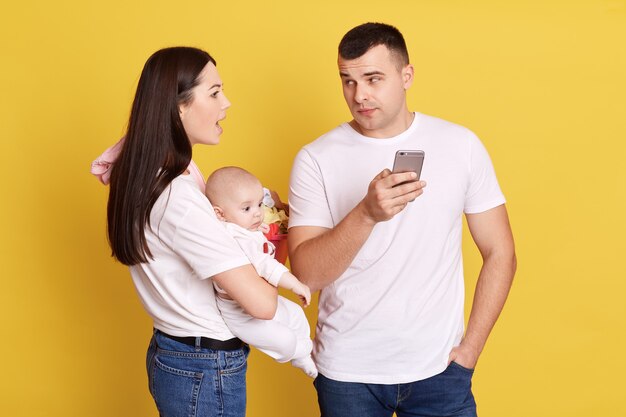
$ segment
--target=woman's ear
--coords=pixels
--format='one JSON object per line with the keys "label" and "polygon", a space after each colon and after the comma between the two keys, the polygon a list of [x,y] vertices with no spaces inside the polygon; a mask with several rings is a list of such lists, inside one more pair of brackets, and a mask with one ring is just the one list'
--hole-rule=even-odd
{"label": "woman's ear", "polygon": [[179,118],[180,116],[181,122],[184,118],[185,114],[187,110],[187,106],[183,104],[182,104],[178,106]]}

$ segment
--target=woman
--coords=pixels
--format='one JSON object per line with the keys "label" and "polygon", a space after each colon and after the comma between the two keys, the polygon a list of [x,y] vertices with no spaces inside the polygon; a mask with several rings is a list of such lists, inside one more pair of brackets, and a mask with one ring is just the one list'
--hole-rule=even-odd
{"label": "woman", "polygon": [[150,390],[161,416],[245,416],[245,376],[248,347],[230,333],[217,310],[211,278],[253,316],[262,319],[273,318],[276,308],[276,290],[258,276],[246,257],[221,225],[193,175],[192,145],[218,145],[222,129],[218,123],[224,119],[231,102],[225,97],[215,60],[205,52],[194,48],[176,47],[159,50],[148,59],[141,74],[131,112],[127,134],[111,171],[108,207],[108,236],[114,258],[129,266],[134,283],[145,308],[153,320],[155,329],[146,355]]}

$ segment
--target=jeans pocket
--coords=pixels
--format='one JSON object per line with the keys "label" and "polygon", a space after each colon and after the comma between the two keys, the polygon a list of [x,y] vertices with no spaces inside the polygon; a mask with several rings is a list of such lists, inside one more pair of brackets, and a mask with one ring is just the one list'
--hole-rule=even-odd
{"label": "jeans pocket", "polygon": [[476,406],[472,391],[472,378],[474,370],[462,366],[455,362],[451,362],[448,368],[441,374],[437,377],[445,388],[444,395],[441,396],[439,405],[444,415],[465,416],[476,416]]}
{"label": "jeans pocket", "polygon": [[461,365],[454,361],[453,360],[450,364],[450,365],[471,375],[474,373],[474,369],[468,368],[465,367]]}
{"label": "jeans pocket", "polygon": [[220,368],[219,373],[220,394],[224,404],[223,411],[223,417],[241,417],[245,416],[246,404],[246,384],[247,358],[250,350],[248,346],[244,346],[243,348],[236,351],[226,352],[221,352],[220,356],[223,356],[223,361]]}
{"label": "jeans pocket", "polygon": [[191,370],[180,369],[185,363],[185,359],[178,359],[179,363],[176,368],[171,364],[167,365],[159,360],[159,354],[153,356],[151,370],[150,380],[151,392],[155,402],[161,416],[166,417],[191,417],[196,415],[199,393],[204,373]]}
{"label": "jeans pocket", "polygon": [[242,349],[230,352],[225,352],[224,356],[225,366],[219,371],[222,375],[240,372],[241,370],[245,368],[247,364],[247,360],[250,350],[250,349],[246,344]]}

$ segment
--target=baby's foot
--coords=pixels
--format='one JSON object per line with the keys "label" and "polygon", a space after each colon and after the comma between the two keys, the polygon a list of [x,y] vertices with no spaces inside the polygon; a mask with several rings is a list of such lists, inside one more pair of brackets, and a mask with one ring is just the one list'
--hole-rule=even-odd
{"label": "baby's foot", "polygon": [[314,379],[318,376],[318,371],[316,366],[310,355],[304,357],[295,359],[294,358],[291,362],[292,365],[304,371],[306,375]]}

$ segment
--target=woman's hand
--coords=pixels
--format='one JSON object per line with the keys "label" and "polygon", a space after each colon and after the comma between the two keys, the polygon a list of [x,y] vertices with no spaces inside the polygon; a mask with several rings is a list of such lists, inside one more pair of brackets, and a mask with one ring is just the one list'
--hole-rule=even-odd
{"label": "woman's hand", "polygon": [[270,194],[275,203],[275,207],[280,210],[284,210],[285,214],[289,217],[289,207],[288,203],[285,203],[281,201],[279,196],[278,193],[273,190],[270,190]]}

